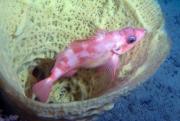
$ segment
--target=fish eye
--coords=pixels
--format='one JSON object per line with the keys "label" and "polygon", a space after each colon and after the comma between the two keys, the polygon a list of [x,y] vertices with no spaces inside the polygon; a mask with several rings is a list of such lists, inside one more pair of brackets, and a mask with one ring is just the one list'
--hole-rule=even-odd
{"label": "fish eye", "polygon": [[120,49],[120,47],[115,48],[115,51],[119,51]]}
{"label": "fish eye", "polygon": [[129,36],[127,39],[127,43],[130,44],[135,42],[136,41],[136,37],[134,36]]}

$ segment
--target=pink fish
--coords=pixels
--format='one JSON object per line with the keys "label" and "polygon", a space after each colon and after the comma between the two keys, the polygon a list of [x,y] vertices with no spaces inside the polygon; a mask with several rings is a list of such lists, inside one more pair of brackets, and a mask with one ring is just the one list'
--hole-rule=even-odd
{"label": "pink fish", "polygon": [[132,28],[128,27],[123,29],[109,32],[101,31],[102,32],[97,32],[96,35],[85,40],[77,41],[72,42],[63,52],[61,52],[57,55],[55,64],[51,71],[51,72],[50,76],[44,79],[37,83],[33,86],[33,92],[41,102],[46,102],[53,85],[60,77],[70,77],[74,75],[80,67],[81,68],[97,68],[97,70],[101,72],[102,71],[107,72],[107,74],[110,78],[110,80],[114,80],[116,78],[116,74],[119,67],[119,56],[134,47],[134,45],[140,41],[144,36],[146,32],[146,30],[142,28]]}

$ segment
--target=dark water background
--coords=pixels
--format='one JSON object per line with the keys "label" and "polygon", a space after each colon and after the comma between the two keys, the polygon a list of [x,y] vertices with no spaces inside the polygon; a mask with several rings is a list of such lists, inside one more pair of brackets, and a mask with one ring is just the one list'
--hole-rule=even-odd
{"label": "dark water background", "polygon": [[[134,90],[127,96],[121,97],[112,110],[104,113],[100,116],[97,121],[180,121],[180,0],[158,0],[164,14],[165,19],[166,23],[166,30],[172,42],[172,46],[170,54],[168,57],[155,74],[143,84]],[[15,121],[19,120],[18,116],[8,108],[0,98],[0,121]]]}

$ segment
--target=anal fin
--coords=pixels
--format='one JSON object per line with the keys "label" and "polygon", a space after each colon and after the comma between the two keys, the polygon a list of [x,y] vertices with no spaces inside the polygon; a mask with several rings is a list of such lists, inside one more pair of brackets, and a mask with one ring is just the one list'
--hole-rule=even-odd
{"label": "anal fin", "polygon": [[64,74],[63,77],[72,77],[77,71],[77,69],[72,69],[74,70],[71,70]]}

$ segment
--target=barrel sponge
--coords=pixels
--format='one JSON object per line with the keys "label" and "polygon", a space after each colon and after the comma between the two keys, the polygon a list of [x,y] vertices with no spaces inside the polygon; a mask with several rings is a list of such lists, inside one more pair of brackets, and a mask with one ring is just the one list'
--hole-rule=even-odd
{"label": "barrel sponge", "polygon": [[[159,6],[155,0],[130,0],[132,1],[124,0],[4,0],[0,2],[0,19],[1,29],[4,29],[9,38],[4,46],[8,51],[6,51],[7,60],[15,71],[21,81],[15,80],[20,84],[19,88],[25,89],[26,79],[27,81],[28,69],[29,67],[35,65],[34,60],[38,58],[54,58],[56,54],[65,48],[71,41],[77,40],[84,39],[94,34],[98,30],[105,30],[109,31],[113,30],[120,29],[127,26],[138,27],[143,27],[147,29],[149,33],[146,39],[147,40],[142,42],[136,47],[133,50],[122,56],[121,60],[122,66],[119,76],[123,79],[129,79],[132,74],[134,68],[138,68],[146,61],[148,57],[144,55],[149,55],[150,44],[158,42],[159,39],[155,39],[161,36],[165,36],[163,29],[163,19],[161,11]],[[98,86],[106,83],[97,80],[93,81],[94,77],[84,76],[89,78],[85,81],[89,81],[91,88],[89,86],[86,91],[85,86],[87,82],[85,83],[78,77],[74,77],[73,82],[77,79],[77,83],[78,87],[83,88],[85,90],[81,92],[91,92],[91,94],[84,94],[84,98],[93,97],[92,95],[96,95],[96,92],[100,92],[107,86],[103,85],[101,89]],[[138,58],[143,58],[139,61]],[[156,44],[154,47],[156,48]]]}

